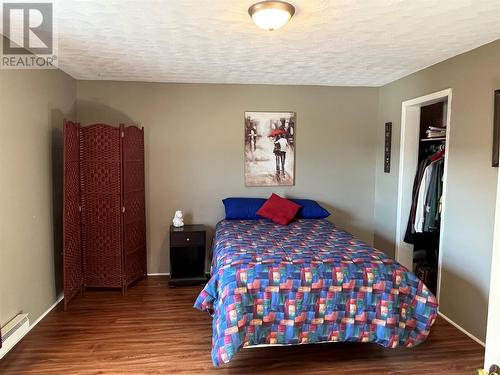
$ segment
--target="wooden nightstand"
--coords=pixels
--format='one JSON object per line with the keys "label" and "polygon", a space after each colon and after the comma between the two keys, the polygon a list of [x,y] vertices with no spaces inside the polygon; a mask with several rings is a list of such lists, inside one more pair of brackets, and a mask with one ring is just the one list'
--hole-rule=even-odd
{"label": "wooden nightstand", "polygon": [[170,277],[169,286],[182,285],[198,285],[206,282],[205,271],[206,247],[206,229],[204,225],[186,225],[178,228],[170,225]]}

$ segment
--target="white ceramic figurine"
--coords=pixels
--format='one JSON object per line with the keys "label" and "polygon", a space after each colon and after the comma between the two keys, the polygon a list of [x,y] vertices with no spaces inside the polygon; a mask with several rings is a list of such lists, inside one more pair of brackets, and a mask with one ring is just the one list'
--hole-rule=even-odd
{"label": "white ceramic figurine", "polygon": [[173,220],[172,220],[174,228],[175,227],[180,227],[184,226],[183,220],[183,216],[182,211],[178,210],[175,213]]}

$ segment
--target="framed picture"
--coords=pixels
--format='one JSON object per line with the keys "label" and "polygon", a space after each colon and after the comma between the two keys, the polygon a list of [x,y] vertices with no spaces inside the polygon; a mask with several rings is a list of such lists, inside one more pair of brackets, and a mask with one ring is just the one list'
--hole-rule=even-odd
{"label": "framed picture", "polygon": [[384,173],[390,173],[391,165],[391,158],[392,136],[392,122],[389,122],[385,123],[385,134],[384,155]]}
{"label": "framed picture", "polygon": [[493,136],[492,159],[492,167],[499,167],[500,137],[500,90],[496,90],[494,96],[494,117]]}
{"label": "framed picture", "polygon": [[244,152],[245,176],[245,186],[289,186],[294,185],[296,134],[296,117],[295,112],[245,112]]}

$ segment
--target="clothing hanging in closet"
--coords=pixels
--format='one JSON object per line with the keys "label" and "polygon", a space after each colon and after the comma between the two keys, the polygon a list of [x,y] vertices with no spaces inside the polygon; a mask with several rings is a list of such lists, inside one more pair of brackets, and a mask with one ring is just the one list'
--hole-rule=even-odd
{"label": "clothing hanging in closet", "polygon": [[418,167],[413,187],[412,204],[410,215],[404,241],[408,243],[415,244],[415,234],[419,233],[434,232],[439,230],[440,220],[440,213],[444,167],[444,148],[429,156],[421,161]]}

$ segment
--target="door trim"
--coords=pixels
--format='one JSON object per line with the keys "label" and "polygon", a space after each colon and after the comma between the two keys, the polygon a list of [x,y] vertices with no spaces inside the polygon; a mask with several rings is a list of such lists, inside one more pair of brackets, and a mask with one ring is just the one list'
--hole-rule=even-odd
{"label": "door trim", "polygon": [[[408,183],[410,187],[410,196],[414,178],[417,168],[416,163],[409,167],[406,164],[408,159],[412,161],[418,160],[419,137],[414,136],[416,129],[408,129],[418,125],[418,131],[420,128],[420,111],[414,111],[423,106],[447,100],[447,117],[446,140],[446,148],[444,160],[443,188],[441,210],[440,248],[438,260],[438,270],[437,279],[436,298],[440,301],[441,283],[441,272],[443,253],[443,240],[446,227],[446,204],[448,173],[448,162],[450,146],[451,115],[452,101],[452,89],[450,88],[402,102],[400,153],[398,184],[397,211],[396,240],[396,246],[395,257],[398,262],[403,257],[404,236],[408,219],[409,208],[404,205],[405,194],[408,195],[408,190],[404,191]],[[410,178],[410,183],[406,180]]]}

